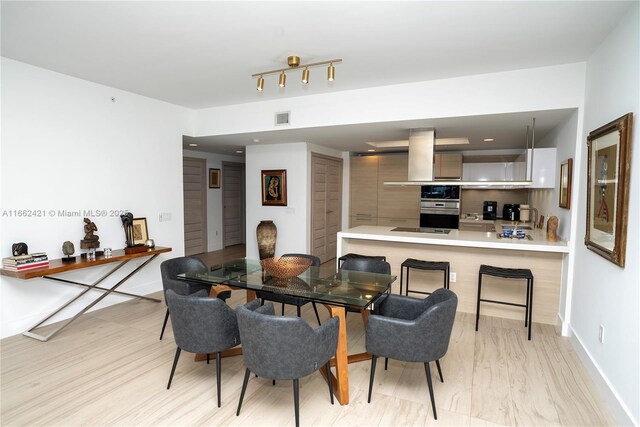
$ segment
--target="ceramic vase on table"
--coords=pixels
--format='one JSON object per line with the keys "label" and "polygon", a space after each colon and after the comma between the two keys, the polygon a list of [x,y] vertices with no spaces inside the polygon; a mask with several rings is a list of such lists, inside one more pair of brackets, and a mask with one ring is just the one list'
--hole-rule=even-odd
{"label": "ceramic vase on table", "polygon": [[257,227],[256,233],[260,260],[268,258],[273,258],[275,254],[275,249],[277,234],[277,228],[272,220],[262,220]]}

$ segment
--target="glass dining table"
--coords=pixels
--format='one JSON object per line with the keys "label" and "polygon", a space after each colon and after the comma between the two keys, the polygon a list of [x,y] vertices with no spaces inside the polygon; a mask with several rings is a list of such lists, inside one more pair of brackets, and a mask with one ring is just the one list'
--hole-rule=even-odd
{"label": "glass dining table", "polygon": [[247,302],[255,298],[255,291],[291,296],[324,305],[331,316],[340,318],[339,336],[336,355],[331,364],[335,369],[335,375],[321,368],[323,376],[332,375],[335,396],[341,404],[348,404],[349,400],[348,367],[349,363],[370,359],[370,355],[366,353],[347,355],[346,310],[360,312],[365,323],[372,308],[382,295],[388,292],[397,276],[382,274],[344,270],[338,270],[327,274],[326,269],[317,267],[310,267],[297,276],[286,278],[278,278],[266,271],[258,260],[243,258],[226,262],[203,271],[180,274],[176,279],[215,285],[211,289],[211,295],[216,295],[218,285],[247,290]]}

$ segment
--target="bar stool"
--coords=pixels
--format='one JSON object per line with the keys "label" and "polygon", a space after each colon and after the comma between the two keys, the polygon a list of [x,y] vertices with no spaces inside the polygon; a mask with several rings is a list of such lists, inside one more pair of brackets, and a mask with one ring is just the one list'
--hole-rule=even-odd
{"label": "bar stool", "polygon": [[[480,314],[480,302],[486,302],[521,307],[525,307],[525,327],[528,327],[528,340],[531,340],[532,306],[533,308],[533,289],[534,277],[530,269],[522,269],[504,268],[486,265],[481,265],[479,271],[477,301],[476,324],[475,330],[478,331],[479,318]],[[526,300],[525,304],[521,304],[509,302],[485,299],[481,298],[482,279],[483,275],[491,276],[510,279],[525,279],[527,287],[526,294]]]}
{"label": "bar stool", "polygon": [[408,295],[409,292],[423,294],[431,294],[431,292],[415,291],[409,291],[409,275],[410,269],[414,269],[436,271],[440,270],[444,272],[443,288],[449,289],[450,270],[450,266],[449,262],[438,262],[426,261],[408,258],[401,264],[400,279],[400,294],[402,294],[403,284],[403,274],[406,267],[406,288],[405,295]]}

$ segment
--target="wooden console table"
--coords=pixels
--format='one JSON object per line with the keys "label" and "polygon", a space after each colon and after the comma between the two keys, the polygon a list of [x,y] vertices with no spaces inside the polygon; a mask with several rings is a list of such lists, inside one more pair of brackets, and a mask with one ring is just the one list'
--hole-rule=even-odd
{"label": "wooden console table", "polygon": [[[167,247],[157,247],[141,252],[126,254],[124,250],[113,250],[111,258],[98,257],[93,261],[89,261],[85,258],[76,257],[76,262],[64,262],[60,259],[50,260],[48,266],[18,272],[0,269],[0,275],[22,279],[43,278],[64,283],[82,286],[87,288],[23,333],[23,335],[42,341],[46,341],[71,323],[111,293],[125,296],[138,298],[160,303],[159,299],[118,291],[116,289],[160,254],[173,250]],[[98,290],[104,292],[72,317],[47,335],[42,335],[32,332],[37,328],[80,298],[91,290]],[[51,276],[57,274],[116,262],[118,264],[92,284],[87,284]],[[145,257],[150,257],[110,288],[105,288],[98,286],[100,283],[131,260]]]}

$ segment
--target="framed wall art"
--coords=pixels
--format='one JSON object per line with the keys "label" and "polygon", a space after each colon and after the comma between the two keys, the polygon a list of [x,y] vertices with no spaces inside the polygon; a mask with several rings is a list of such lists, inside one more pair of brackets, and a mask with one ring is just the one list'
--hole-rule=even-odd
{"label": "framed wall art", "polygon": [[621,267],[625,266],[626,239],[627,229],[630,171],[631,158],[632,112],[621,117],[589,133],[587,140],[588,148],[587,189],[587,205],[585,245],[593,251]]}
{"label": "framed wall art", "polygon": [[572,159],[569,159],[561,164],[560,171],[560,180],[559,203],[559,207],[567,209],[570,209],[571,198],[572,176]]}
{"label": "framed wall art", "polygon": [[137,245],[142,244],[143,246],[148,239],[149,239],[148,235],[148,231],[146,218],[134,218],[132,221],[133,241],[133,245]]}
{"label": "framed wall art", "polygon": [[209,188],[220,188],[221,186],[221,182],[220,169],[209,168]]}
{"label": "framed wall art", "polygon": [[261,175],[262,197],[262,206],[287,206],[286,170],[263,170]]}

